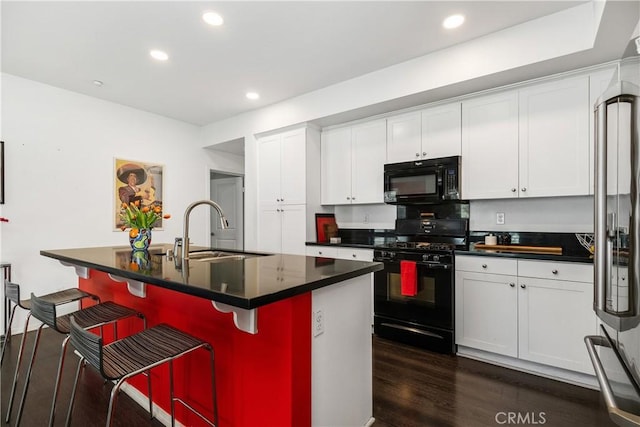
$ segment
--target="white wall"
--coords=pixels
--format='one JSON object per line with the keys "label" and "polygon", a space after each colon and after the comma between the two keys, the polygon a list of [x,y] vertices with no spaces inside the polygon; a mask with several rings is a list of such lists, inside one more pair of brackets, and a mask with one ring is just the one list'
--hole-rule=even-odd
{"label": "white wall", "polygon": [[[470,202],[470,230],[479,231],[517,231],[540,232],[574,232],[589,233],[593,232],[593,197],[582,196],[584,197],[561,197],[522,199],[476,200]],[[496,225],[496,212],[505,212],[505,225]]]}
{"label": "white wall", "polygon": [[[22,285],[26,297],[31,292],[41,294],[77,285],[77,278],[71,268],[62,266],[56,261],[39,255],[40,250],[72,247],[128,245],[127,233],[113,230],[113,167],[114,157],[165,164],[163,199],[165,211],[174,217],[164,222],[164,231],[154,230],[153,242],[171,242],[182,233],[182,215],[187,205],[196,200],[209,197],[209,169],[235,172],[242,171],[242,159],[232,155],[226,156],[202,149],[200,143],[201,129],[195,126],[10,75],[2,74],[2,132],[0,138],[5,141],[5,167],[6,203],[0,212],[11,221],[0,225],[2,260],[13,263],[13,279]],[[201,212],[194,211],[191,228],[192,241],[200,245],[208,242],[209,228],[204,207]],[[13,331],[21,329],[20,318]]]}

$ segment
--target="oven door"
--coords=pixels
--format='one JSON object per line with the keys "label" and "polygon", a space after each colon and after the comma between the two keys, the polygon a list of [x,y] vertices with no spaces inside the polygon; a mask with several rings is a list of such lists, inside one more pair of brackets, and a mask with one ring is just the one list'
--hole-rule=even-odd
{"label": "oven door", "polygon": [[401,294],[401,280],[400,261],[384,261],[384,270],[376,272],[374,278],[374,306],[376,315],[421,325],[432,326],[449,330],[453,329],[453,266],[449,264],[416,263],[417,271],[417,292],[415,296],[406,296]]}

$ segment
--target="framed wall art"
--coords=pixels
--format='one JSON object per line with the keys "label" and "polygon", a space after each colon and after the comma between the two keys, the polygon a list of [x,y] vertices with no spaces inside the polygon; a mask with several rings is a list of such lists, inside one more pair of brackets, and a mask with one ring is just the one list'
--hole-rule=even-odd
{"label": "framed wall art", "polygon": [[[128,204],[133,203],[142,208],[146,207],[153,208],[158,207],[163,208],[163,177],[164,165],[146,162],[121,159],[116,158],[114,165],[114,230],[121,230],[124,225],[120,218],[121,209],[123,204]],[[162,219],[153,227],[156,229],[162,229]]]}

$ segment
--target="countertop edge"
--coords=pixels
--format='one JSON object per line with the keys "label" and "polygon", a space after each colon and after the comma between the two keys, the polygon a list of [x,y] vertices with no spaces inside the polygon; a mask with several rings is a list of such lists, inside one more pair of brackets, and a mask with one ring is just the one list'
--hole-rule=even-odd
{"label": "countertop edge", "polygon": [[250,310],[331,285],[353,278],[378,271],[383,269],[383,264],[363,261],[351,261],[368,264],[359,269],[314,281],[266,295],[254,298],[243,298],[221,293],[212,293],[202,289],[179,284],[136,273],[86,261],[75,258],[53,253],[46,250],[41,250],[40,255],[67,263],[103,272],[127,279],[134,280],[194,296],[240,308]]}

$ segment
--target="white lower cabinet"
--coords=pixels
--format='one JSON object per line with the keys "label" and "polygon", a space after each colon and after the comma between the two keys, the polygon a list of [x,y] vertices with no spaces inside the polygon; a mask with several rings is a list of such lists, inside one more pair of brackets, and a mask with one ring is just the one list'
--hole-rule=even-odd
{"label": "white lower cabinet", "polygon": [[[594,374],[583,342],[584,336],[597,334],[597,320],[592,308],[593,282],[588,280],[593,276],[593,265],[587,264],[507,259],[472,256],[456,256],[456,344],[522,360],[583,373]],[[485,273],[492,270],[497,273]]]}
{"label": "white lower cabinet", "polygon": [[306,251],[305,243],[306,229],[306,205],[261,205],[258,219],[260,232],[259,235],[259,247],[261,251],[279,253],[304,255]]}

